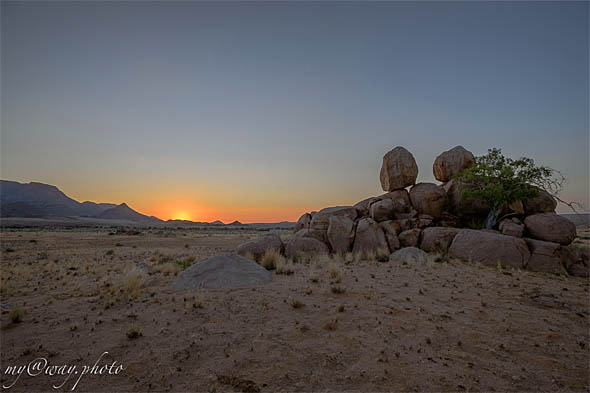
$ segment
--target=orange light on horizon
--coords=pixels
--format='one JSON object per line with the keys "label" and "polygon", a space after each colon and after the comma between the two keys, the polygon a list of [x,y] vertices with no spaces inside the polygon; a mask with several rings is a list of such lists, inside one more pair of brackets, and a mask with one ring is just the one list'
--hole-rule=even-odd
{"label": "orange light on horizon", "polygon": [[171,218],[177,220],[192,220],[192,218],[191,214],[185,211],[177,211],[171,215]]}

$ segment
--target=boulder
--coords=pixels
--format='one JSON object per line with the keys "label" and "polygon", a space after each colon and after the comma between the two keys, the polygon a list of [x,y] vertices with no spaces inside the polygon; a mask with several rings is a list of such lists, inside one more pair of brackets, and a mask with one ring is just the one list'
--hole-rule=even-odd
{"label": "boulder", "polygon": [[526,266],[527,269],[534,271],[550,273],[558,273],[562,274],[566,272],[561,260],[560,250],[561,246],[557,243],[525,238],[528,247],[531,254],[530,258]]}
{"label": "boulder", "polygon": [[428,260],[428,254],[422,250],[418,248],[414,247],[406,247],[396,251],[390,256],[390,260],[395,262],[410,263],[426,263]]}
{"label": "boulder", "polygon": [[295,237],[285,241],[284,243],[285,257],[295,260],[304,257],[308,257],[317,255],[328,254],[329,250],[326,244],[314,238],[306,237]]}
{"label": "boulder", "polygon": [[433,166],[433,174],[436,179],[442,182],[447,182],[456,174],[467,168],[471,167],[473,164],[474,158],[473,154],[461,146],[457,146],[449,150],[442,153],[435,159]]}
{"label": "boulder", "polygon": [[304,213],[299,219],[295,225],[294,230],[295,233],[302,229],[307,229],[309,228],[312,216],[308,213]]}
{"label": "boulder", "polygon": [[381,186],[384,191],[392,191],[398,189],[402,189],[415,184],[418,173],[418,167],[413,156],[409,151],[399,145],[384,155],[380,175]]}
{"label": "boulder", "polygon": [[499,227],[500,232],[504,235],[516,237],[522,237],[524,232],[525,227],[519,219],[515,217],[511,218],[504,219],[500,222]]}
{"label": "boulder", "polygon": [[503,235],[484,231],[466,229],[462,229],[454,238],[449,249],[449,255],[454,258],[458,258],[466,261],[479,262],[486,265],[495,267],[499,263],[505,266],[507,265],[518,268],[523,268],[530,259],[530,253],[526,243],[523,239]]}
{"label": "boulder", "polygon": [[447,227],[430,227],[422,230],[422,238],[420,248],[427,252],[446,252],[460,229]]}
{"label": "boulder", "polygon": [[525,200],[524,203],[524,210],[527,215],[531,215],[539,213],[554,212],[557,206],[557,202],[547,191],[539,189],[539,194],[537,197]]}
{"label": "boulder", "polygon": [[379,198],[377,197],[371,197],[357,203],[353,206],[359,213],[359,217],[367,217],[369,214],[369,209],[371,204],[379,200]]}
{"label": "boulder", "polygon": [[421,214],[418,216],[418,220],[416,224],[417,228],[423,229],[431,226],[433,223],[434,218],[431,216],[425,214]]}
{"label": "boulder", "polygon": [[447,191],[448,205],[450,212],[459,217],[468,217],[485,218],[492,209],[493,207],[492,203],[480,198],[469,198],[463,199],[463,194],[465,191],[475,188],[472,184],[463,182],[459,180],[453,179],[443,185],[444,190]]}
{"label": "boulder", "polygon": [[354,226],[354,221],[345,216],[331,216],[329,219],[329,224],[327,232],[327,235],[331,249],[334,252],[345,253],[349,251],[355,235]]}
{"label": "boulder", "polygon": [[347,217],[353,221],[358,217],[358,210],[351,206],[338,206],[334,207],[325,208],[314,214],[313,213],[310,225],[310,236],[318,240],[327,244],[328,242],[327,232],[329,224],[330,217],[335,216],[342,216]]}
{"label": "boulder", "polygon": [[413,219],[417,217],[418,216],[418,212],[414,209],[412,209],[408,212],[404,213],[398,213],[400,212],[395,213],[395,219],[399,220],[408,219]]}
{"label": "boulder", "polygon": [[410,200],[413,208],[417,210],[421,214],[427,214],[435,218],[440,218],[447,204],[447,196],[444,188],[432,183],[419,183],[412,187],[410,191]]}
{"label": "boulder", "polygon": [[414,247],[418,246],[420,239],[421,230],[416,228],[417,229],[412,229],[404,231],[399,234],[399,240],[402,247]]}
{"label": "boulder", "polygon": [[566,245],[571,243],[576,238],[576,227],[574,223],[566,218],[554,213],[540,213],[529,216],[527,216],[524,221],[527,233],[534,238],[551,242],[555,242]]}
{"label": "boulder", "polygon": [[400,229],[398,224],[395,221],[390,220],[379,223],[379,225],[383,230],[390,250],[392,251],[400,248],[400,242],[398,236]]}
{"label": "boulder", "polygon": [[369,252],[375,252],[380,248],[388,248],[388,244],[383,229],[372,218],[364,218],[358,221],[355,238],[354,241],[353,252],[366,256]]}
{"label": "boulder", "polygon": [[176,290],[197,290],[203,288],[236,288],[257,286],[265,283],[271,280],[271,273],[253,261],[236,254],[227,253],[218,255],[203,261],[194,264],[182,272],[178,276],[172,284],[172,288]]}
{"label": "boulder", "polygon": [[411,219],[402,219],[394,220],[397,224],[402,232],[408,230],[413,229],[417,226],[418,220],[419,219],[413,218]]}
{"label": "boulder", "polygon": [[294,236],[297,237],[313,237],[311,234],[311,230],[308,228],[304,229],[302,229],[296,232]]}
{"label": "boulder", "polygon": [[275,234],[267,234],[248,241],[239,245],[237,248],[236,253],[242,256],[247,256],[251,255],[258,261],[266,251],[275,251],[279,253],[283,252],[283,244],[279,235]]}
{"label": "boulder", "polygon": [[572,245],[567,246],[562,246],[560,249],[560,256],[563,264],[571,276],[588,278],[590,275],[590,250],[587,245],[582,248]]}
{"label": "boulder", "polygon": [[380,200],[389,199],[393,201],[394,207],[394,212],[399,213],[403,213],[411,211],[411,205],[408,191],[404,189],[399,190],[395,190],[381,195],[376,199]]}
{"label": "boulder", "polygon": [[370,210],[370,217],[377,222],[387,221],[392,219],[394,215],[394,205],[393,200],[389,199],[384,199],[375,202],[371,205]]}

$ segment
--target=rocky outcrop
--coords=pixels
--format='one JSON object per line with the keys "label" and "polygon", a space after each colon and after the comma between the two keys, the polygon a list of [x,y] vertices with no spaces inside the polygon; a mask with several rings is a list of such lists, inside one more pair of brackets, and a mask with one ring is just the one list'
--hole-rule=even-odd
{"label": "rocky outcrop", "polygon": [[590,276],[590,249],[587,247],[582,248],[572,245],[568,246],[562,246],[560,249],[560,256],[563,264],[570,275],[587,278]]}
{"label": "rocky outcrop", "polygon": [[552,242],[547,242],[533,239],[525,238],[525,241],[531,253],[530,259],[526,265],[527,269],[534,271],[550,273],[562,274],[566,272],[561,260],[561,248],[560,244]]}
{"label": "rocky outcrop", "polygon": [[331,216],[329,219],[329,224],[327,232],[327,235],[331,250],[334,252],[345,253],[349,251],[353,242],[355,233],[355,222],[346,216]]}
{"label": "rocky outcrop", "polygon": [[374,252],[381,248],[388,248],[388,244],[383,229],[372,218],[364,218],[358,221],[354,243],[353,252],[365,255],[369,253]]}
{"label": "rocky outcrop", "polygon": [[268,235],[261,236],[241,244],[237,248],[236,253],[242,256],[251,256],[258,260],[268,251],[275,251],[279,253],[283,251],[283,244],[279,235],[275,234],[266,234]]}
{"label": "rocky outcrop", "polygon": [[433,173],[436,179],[442,182],[447,182],[456,174],[467,168],[471,167],[473,164],[474,158],[473,154],[461,146],[457,146],[449,150],[442,153],[435,159],[433,166]]}
{"label": "rocky outcrop", "polygon": [[404,231],[399,234],[399,240],[402,247],[415,247],[419,245],[421,230],[417,228]]}
{"label": "rocky outcrop", "polygon": [[496,266],[498,263],[518,268],[523,268],[530,259],[530,253],[526,243],[523,239],[503,235],[484,231],[466,229],[462,229],[455,237],[449,249],[449,255],[454,258],[458,258],[467,261],[478,262],[490,266]]}
{"label": "rocky outcrop", "polygon": [[527,215],[531,215],[539,213],[554,212],[557,206],[557,202],[547,191],[539,189],[539,195],[536,197],[530,199],[524,200],[524,211]]}
{"label": "rocky outcrop", "polygon": [[447,196],[443,187],[430,183],[419,183],[412,187],[410,191],[410,199],[412,207],[418,211],[418,213],[430,215],[434,218],[440,218],[447,204]]}
{"label": "rocky outcrop", "polygon": [[428,254],[422,250],[418,248],[414,247],[406,247],[396,251],[390,256],[390,260],[395,262],[408,263],[426,263],[428,260]]}
{"label": "rocky outcrop", "polygon": [[317,255],[328,254],[329,250],[326,244],[314,238],[304,237],[294,237],[284,242],[284,253],[286,257],[295,260]]}
{"label": "rocky outcrop", "polygon": [[328,243],[327,231],[328,229],[330,216],[343,216],[355,221],[358,215],[358,210],[351,206],[337,206],[335,207],[331,207],[325,208],[314,214],[313,215],[310,224],[310,236],[324,243]]}
{"label": "rocky outcrop", "polygon": [[571,243],[576,236],[576,227],[574,223],[567,219],[554,213],[540,213],[529,216],[527,216],[524,221],[527,233],[532,237],[541,240],[558,243],[566,245]]}
{"label": "rocky outcrop", "polygon": [[525,227],[519,219],[515,217],[511,218],[508,218],[501,221],[498,228],[503,235],[511,236],[516,237],[522,237],[524,232]]}
{"label": "rocky outcrop", "polygon": [[363,200],[357,203],[353,206],[359,212],[359,216],[361,217],[365,217],[369,215],[369,211],[370,205],[374,202],[378,201],[380,199],[377,197],[370,197],[368,198]]}
{"label": "rocky outcrop", "polygon": [[415,184],[418,173],[418,167],[413,156],[409,151],[402,147],[398,146],[384,155],[380,175],[380,179],[383,191],[392,191],[398,189],[402,189]]}
{"label": "rocky outcrop", "polygon": [[271,273],[253,261],[236,254],[227,253],[218,255],[203,261],[194,264],[187,269],[180,273],[173,283],[172,288],[179,291],[190,290],[197,290],[203,288],[232,288],[251,287],[261,285],[271,280]]}
{"label": "rocky outcrop", "polygon": [[420,248],[427,252],[446,252],[460,229],[448,227],[430,227],[422,230],[422,239],[420,244]]}

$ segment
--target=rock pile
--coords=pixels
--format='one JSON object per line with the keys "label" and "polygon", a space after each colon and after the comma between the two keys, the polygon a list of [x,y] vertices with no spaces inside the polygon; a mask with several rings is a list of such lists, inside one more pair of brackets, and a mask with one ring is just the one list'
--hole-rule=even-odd
{"label": "rock pile", "polygon": [[303,214],[295,225],[295,236],[283,243],[278,235],[270,235],[249,241],[238,248],[237,252],[242,255],[250,254],[257,258],[268,249],[282,252],[288,257],[304,253],[352,252],[366,255],[370,253],[393,253],[398,260],[401,256],[412,255],[414,260],[424,260],[424,255],[416,251],[448,253],[452,257],[494,266],[499,264],[545,272],[588,276],[588,252],[569,245],[576,236],[576,227],[571,221],[555,213],[557,203],[553,197],[541,189],[537,197],[511,204],[506,210],[496,230],[468,230],[469,224],[485,217],[493,207],[487,201],[475,199],[465,200],[461,195],[472,186],[457,180],[452,177],[473,164],[474,155],[460,145],[442,153],[434,161],[433,174],[442,184],[416,183],[418,168],[413,155],[403,147],[398,146],[384,155],[380,175],[381,187],[387,193],[365,199],[352,206],[337,206]]}

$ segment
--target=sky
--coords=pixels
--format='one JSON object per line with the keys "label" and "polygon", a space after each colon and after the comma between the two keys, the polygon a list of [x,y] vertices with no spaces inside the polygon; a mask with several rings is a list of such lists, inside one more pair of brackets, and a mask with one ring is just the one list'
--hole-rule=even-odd
{"label": "sky", "polygon": [[589,2],[150,2],[1,2],[1,178],[23,182],[36,181],[53,184],[78,201],[125,203],[144,214],[201,221],[271,222],[297,219],[302,213],[335,205],[348,205],[382,193],[378,175],[385,152],[402,145],[414,154],[419,168],[418,181],[435,182],[431,167],[438,154],[460,144],[478,156],[495,146],[514,159],[524,155],[566,174],[568,181],[561,198],[589,205]]}

